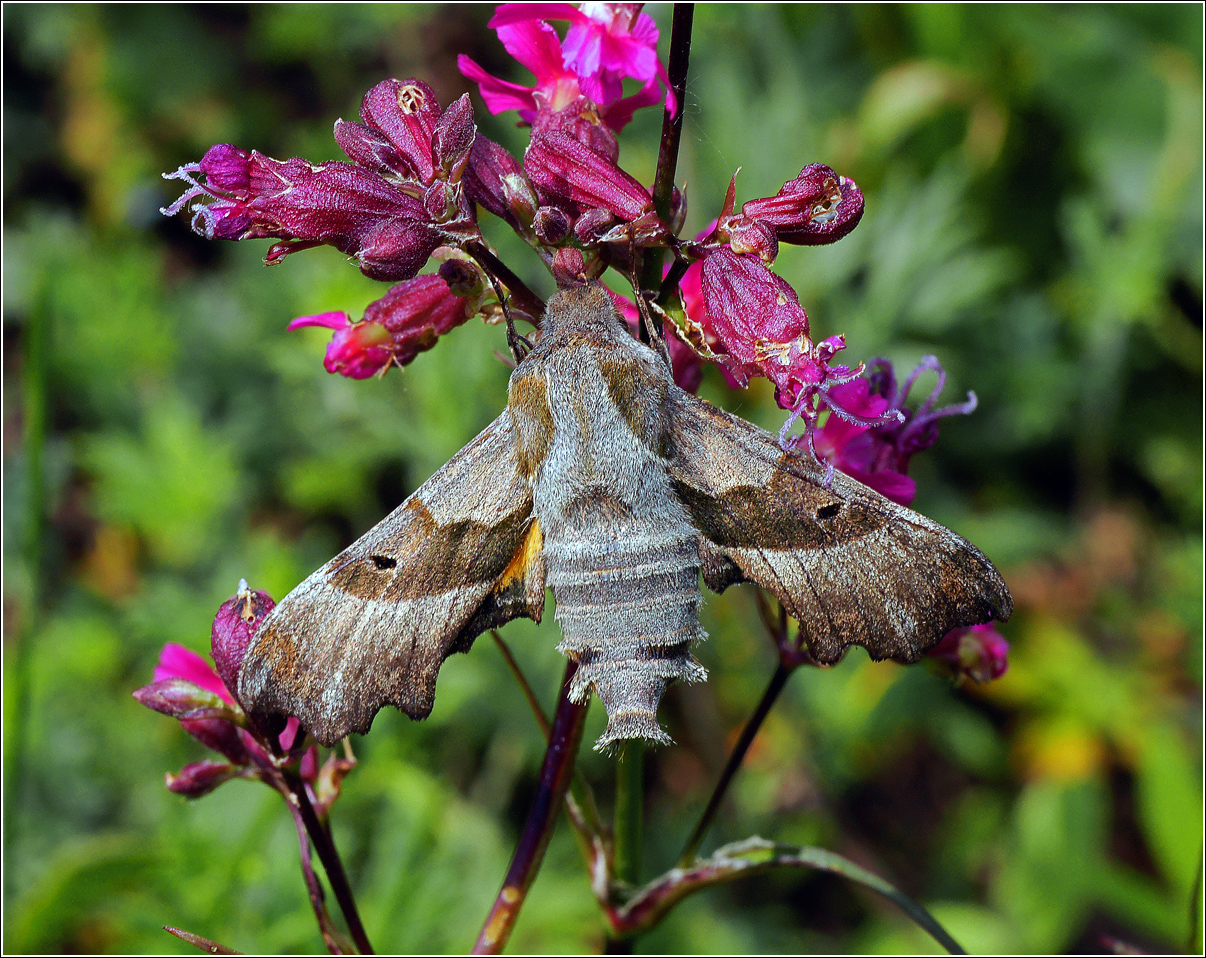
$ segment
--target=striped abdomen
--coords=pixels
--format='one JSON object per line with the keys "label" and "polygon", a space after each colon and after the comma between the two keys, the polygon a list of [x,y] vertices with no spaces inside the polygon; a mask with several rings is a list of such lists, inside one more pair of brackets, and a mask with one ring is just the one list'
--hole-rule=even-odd
{"label": "striped abdomen", "polygon": [[668,744],[671,740],[656,721],[657,706],[668,684],[673,680],[703,681],[706,670],[690,655],[689,645],[706,637],[696,616],[700,601],[696,531],[685,523],[652,523],[630,516],[587,515],[589,506],[559,529],[557,535],[544,543],[545,568],[556,599],[556,619],[565,635],[558,649],[579,664],[570,690],[573,701],[584,702],[594,688],[608,713],[608,726],[595,747],[600,750],[621,739],[638,738]]}

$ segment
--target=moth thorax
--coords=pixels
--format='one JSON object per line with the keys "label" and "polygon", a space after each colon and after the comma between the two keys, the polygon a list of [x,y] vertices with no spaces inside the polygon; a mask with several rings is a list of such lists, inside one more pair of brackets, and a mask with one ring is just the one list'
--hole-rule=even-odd
{"label": "moth thorax", "polygon": [[556,618],[565,635],[558,649],[579,664],[569,695],[580,703],[594,690],[607,710],[609,725],[595,747],[600,750],[622,739],[641,738],[667,745],[671,740],[658,723],[655,712],[666,687],[674,680],[703,681],[707,672],[690,654],[690,645],[707,637],[699,623],[698,551],[695,531],[687,525],[651,524],[632,517],[623,523],[577,526],[546,542],[544,553],[548,580],[556,599]]}

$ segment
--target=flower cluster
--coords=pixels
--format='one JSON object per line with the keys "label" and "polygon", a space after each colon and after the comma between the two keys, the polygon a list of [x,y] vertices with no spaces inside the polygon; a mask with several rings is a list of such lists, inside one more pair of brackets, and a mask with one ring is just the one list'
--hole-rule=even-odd
{"label": "flower cluster", "polygon": [[255,630],[275,604],[265,592],[252,590],[241,580],[237,594],[222,604],[212,624],[211,651],[215,667],[211,667],[200,655],[175,643],[166,644],[154,672],[153,682],[136,690],[133,697],[148,708],[176,718],[187,733],[224,759],[191,762],[177,774],[166,774],[167,789],[190,798],[202,797],[233,778],[260,780],[286,795],[290,792],[283,773],[294,773],[301,779],[320,818],[325,818],[340,791],[342,779],[355,764],[351,758],[331,756],[320,768],[317,745],[308,744],[296,718],[290,718],[283,726],[269,727],[245,713],[232,689],[237,689],[238,671]]}

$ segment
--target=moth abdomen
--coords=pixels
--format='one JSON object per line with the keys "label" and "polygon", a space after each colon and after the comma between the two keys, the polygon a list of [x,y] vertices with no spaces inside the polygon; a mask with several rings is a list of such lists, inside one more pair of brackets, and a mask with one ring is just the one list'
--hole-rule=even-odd
{"label": "moth abdomen", "polygon": [[690,653],[690,645],[707,637],[699,623],[698,551],[696,536],[689,526],[649,529],[637,520],[618,527],[575,528],[571,534],[546,541],[545,558],[549,581],[556,598],[556,618],[565,635],[558,649],[579,664],[569,693],[575,701],[584,701],[593,689],[608,713],[608,727],[595,746],[602,749],[622,739],[641,738],[667,745],[671,740],[657,723],[656,709],[667,686],[674,681],[703,681],[707,673]]}

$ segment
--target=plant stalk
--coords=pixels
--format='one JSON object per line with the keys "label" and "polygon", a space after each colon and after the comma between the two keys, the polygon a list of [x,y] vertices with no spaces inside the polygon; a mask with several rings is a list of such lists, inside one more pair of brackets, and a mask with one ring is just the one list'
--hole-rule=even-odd
{"label": "plant stalk", "polygon": [[361,954],[376,954],[363,927],[345,871],[329,830],[321,822],[311,802],[304,782],[295,773],[282,771],[282,775],[289,791],[291,802],[300,818],[325,870],[332,890],[343,914],[351,937]]}
{"label": "plant stalk", "polygon": [[505,947],[529,890],[538,872],[569,785],[582,735],[588,705],[572,703],[569,698],[570,683],[578,665],[571,660],[567,665],[540,775],[539,785],[502,887],[473,947],[473,954],[498,954]]}
{"label": "plant stalk", "polygon": [[780,661],[757,707],[743,728],[738,740],[729,756],[723,771],[704,811],[678,859],[678,868],[689,868],[694,861],[703,838],[716,815],[732,781],[770,710],[785,686],[788,679],[794,669]]}

